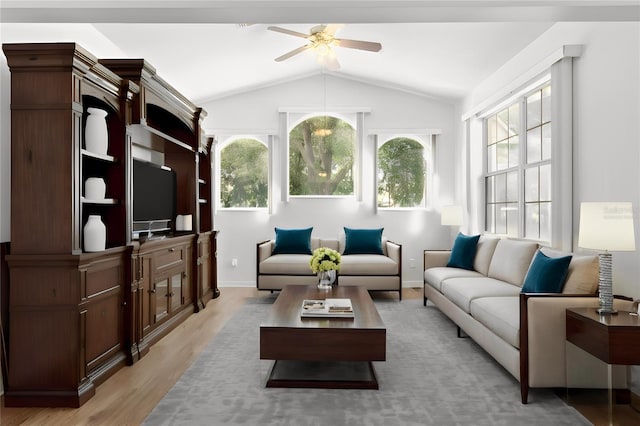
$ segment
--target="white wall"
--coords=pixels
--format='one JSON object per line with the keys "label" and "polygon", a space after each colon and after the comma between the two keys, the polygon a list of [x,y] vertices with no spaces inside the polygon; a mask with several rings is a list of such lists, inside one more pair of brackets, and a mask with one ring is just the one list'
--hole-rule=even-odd
{"label": "white wall", "polygon": [[[638,215],[640,204],[640,72],[640,23],[557,23],[475,89],[464,101],[463,111],[467,111],[514,81],[563,45],[572,44],[582,44],[584,48],[582,55],[574,60],[574,108],[573,205],[574,241],[577,241],[580,203],[588,201],[632,201],[634,206],[637,251],[614,253],[614,293],[640,298],[640,284],[637,278],[640,274],[640,233]],[[472,172],[472,197],[481,201],[480,186],[475,184],[478,172],[475,168]],[[480,141],[475,139],[471,148],[476,154],[480,152]]]}
{"label": "white wall", "polygon": [[[325,85],[326,80],[326,111],[355,107],[368,107],[372,111],[365,116],[365,135],[372,129],[379,130],[441,129],[442,133],[438,143],[436,158],[439,172],[437,192],[439,196],[433,203],[432,208],[406,211],[381,211],[374,213],[373,163],[375,152],[372,138],[366,137],[363,156],[363,195],[361,203],[354,198],[322,199],[292,199],[288,202],[282,202],[280,197],[274,197],[274,215],[264,211],[218,211],[214,218],[215,228],[219,230],[218,251],[219,282],[221,286],[255,286],[256,243],[274,237],[274,227],[314,227],[313,236],[337,239],[343,226],[354,227],[385,227],[384,236],[403,245],[403,281],[405,286],[422,286],[422,251],[427,248],[449,248],[451,241],[450,228],[440,226],[439,206],[452,203],[455,185],[454,172],[454,106],[450,103],[328,75],[317,75],[287,83],[203,104],[208,113],[204,127],[213,133],[233,129],[239,132],[253,133],[257,130],[278,131],[278,110],[282,107],[308,108],[323,111],[325,107]],[[273,151],[279,158],[283,144],[276,138]],[[281,170],[275,170],[276,185],[280,185]],[[238,267],[231,267],[232,259],[238,259]]]}

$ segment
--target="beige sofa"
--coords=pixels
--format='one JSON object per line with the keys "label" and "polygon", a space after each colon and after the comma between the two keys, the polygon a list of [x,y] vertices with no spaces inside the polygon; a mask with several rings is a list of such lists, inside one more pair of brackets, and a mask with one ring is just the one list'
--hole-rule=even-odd
{"label": "beige sofa", "polygon": [[[383,237],[382,242],[383,255],[373,254],[355,254],[343,255],[341,266],[337,279],[338,285],[361,285],[371,291],[398,291],[399,299],[402,300],[402,246]],[[257,243],[256,285],[259,290],[280,290],[285,286],[291,284],[317,284],[317,276],[310,270],[309,261],[312,255],[302,254],[282,254],[272,255],[275,240],[268,240]],[[343,253],[344,249],[344,241],[336,239],[323,239],[311,237],[311,250],[321,247],[328,247]]]}
{"label": "beige sofa", "polygon": [[[488,238],[483,235],[479,240],[472,270],[446,267],[451,252],[424,250],[424,305],[429,301],[435,305],[457,325],[459,335],[461,329],[472,338],[520,382],[522,403],[527,403],[529,388],[550,388],[566,386],[566,373],[565,310],[571,307],[598,307],[597,291],[599,268],[597,255],[573,255],[562,293],[521,293],[521,288],[532,260],[539,247],[535,242],[507,239]],[[579,387],[602,387],[597,383],[591,383],[588,372]],[[546,248],[540,248],[550,258],[568,254]],[[626,302],[616,300],[617,309],[627,308]],[[587,369],[590,361],[585,354],[582,366]],[[569,359],[583,356],[573,353]]]}

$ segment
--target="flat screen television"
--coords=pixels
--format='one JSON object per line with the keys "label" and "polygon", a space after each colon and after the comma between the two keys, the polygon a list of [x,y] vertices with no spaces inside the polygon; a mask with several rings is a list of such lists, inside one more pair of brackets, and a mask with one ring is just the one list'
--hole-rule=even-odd
{"label": "flat screen television", "polygon": [[133,159],[133,222],[169,221],[174,219],[176,214],[176,173],[172,170],[147,162]]}

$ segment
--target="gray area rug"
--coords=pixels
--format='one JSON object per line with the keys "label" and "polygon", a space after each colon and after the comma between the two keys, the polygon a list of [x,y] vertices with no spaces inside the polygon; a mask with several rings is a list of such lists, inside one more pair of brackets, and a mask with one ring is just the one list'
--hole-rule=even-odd
{"label": "gray area rug", "polygon": [[380,386],[379,390],[269,389],[264,386],[272,361],[259,360],[259,323],[266,318],[271,297],[251,300],[231,319],[145,420],[146,425],[438,425],[590,425],[588,421],[572,408],[566,405],[549,390],[532,389],[528,406],[521,404],[518,382],[469,338],[456,338],[456,326],[434,306],[422,307],[422,300],[377,300],[376,305],[387,328],[387,361],[374,363]]}

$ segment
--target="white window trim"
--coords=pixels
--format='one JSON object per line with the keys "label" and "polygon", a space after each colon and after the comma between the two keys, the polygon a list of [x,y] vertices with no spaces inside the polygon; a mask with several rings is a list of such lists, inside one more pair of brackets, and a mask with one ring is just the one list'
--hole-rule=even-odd
{"label": "white window trim", "polygon": [[[213,214],[215,215],[220,212],[228,212],[233,211],[237,212],[262,211],[267,210],[271,215],[273,207],[272,186],[273,188],[272,176],[273,164],[272,157],[274,132],[266,131],[259,131],[246,133],[241,130],[233,131],[227,130],[223,132],[219,131],[214,138],[215,142],[212,151],[214,166],[213,192],[215,199],[213,206]],[[226,208],[221,206],[221,195],[220,191],[221,185],[221,151],[228,145],[240,139],[254,139],[267,147],[268,159],[268,194],[267,207],[232,207]]]}
{"label": "white window trim", "polygon": [[[373,129],[369,133],[373,140],[374,147],[373,178],[373,187],[372,202],[374,214],[377,214],[379,210],[384,211],[400,211],[423,210],[432,208],[435,188],[434,179],[437,173],[437,162],[435,162],[437,141],[442,133],[442,129],[393,129],[395,130]],[[428,157],[427,173],[425,177],[424,198],[424,205],[415,207],[378,207],[378,201],[377,197],[378,189],[378,151],[380,147],[391,140],[400,137],[410,138],[417,141],[422,144]]]}
{"label": "white window trim", "polygon": [[[299,108],[290,107],[286,108],[279,108],[279,114],[280,140],[285,142],[281,145],[280,158],[281,162],[285,167],[281,167],[281,202],[288,203],[292,198],[299,199],[310,199],[329,198],[333,199],[354,198],[358,201],[362,201],[362,179],[363,175],[362,161],[364,142],[364,115],[370,112],[371,108],[352,108],[348,107],[327,109],[323,108]],[[317,115],[326,115],[336,117],[351,124],[356,132],[356,145],[354,149],[353,180],[354,178],[354,195],[344,195],[330,196],[324,195],[289,195],[289,150],[290,146],[289,135],[291,129],[306,119]]]}

